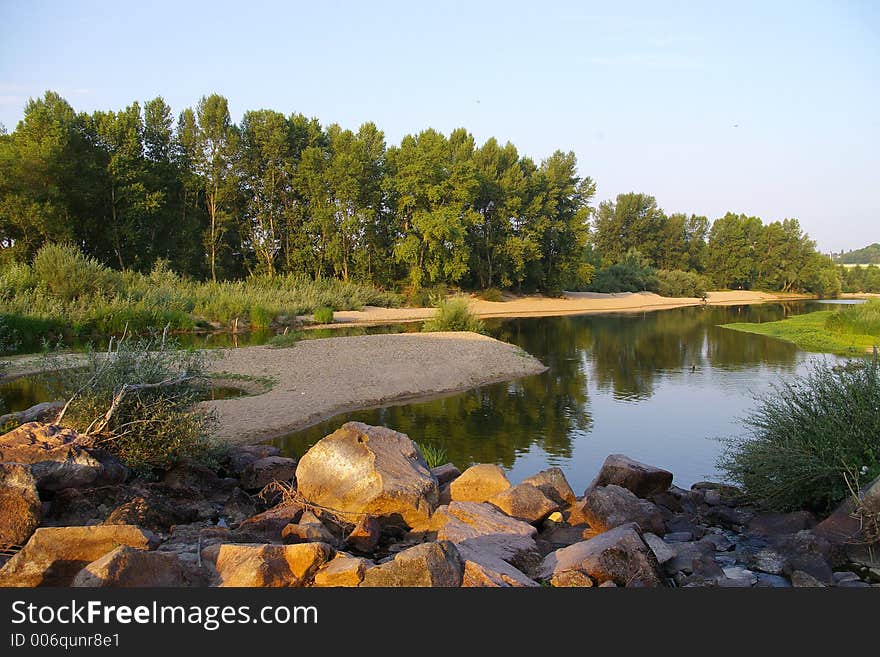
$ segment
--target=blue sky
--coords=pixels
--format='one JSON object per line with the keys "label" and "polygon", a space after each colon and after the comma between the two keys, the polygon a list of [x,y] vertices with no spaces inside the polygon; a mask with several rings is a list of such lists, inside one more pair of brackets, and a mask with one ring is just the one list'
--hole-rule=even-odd
{"label": "blue sky", "polygon": [[370,119],[385,131],[389,143],[429,126],[445,131],[464,125],[480,142],[493,135],[539,161],[556,149],[576,151],[581,173],[597,180],[599,201],[630,190],[651,193],[667,212],[687,211],[715,218],[729,210],[757,215],[767,220],[796,217],[824,251],[857,248],[880,239],[880,2],[451,2],[417,5],[412,2],[61,2],[0,0],[0,121],[11,131],[20,119],[25,100],[50,88],[63,94],[77,110],[110,109],[162,95],[177,112],[214,90],[228,96],[235,121],[248,109],[265,108],[302,113],[353,128]]}

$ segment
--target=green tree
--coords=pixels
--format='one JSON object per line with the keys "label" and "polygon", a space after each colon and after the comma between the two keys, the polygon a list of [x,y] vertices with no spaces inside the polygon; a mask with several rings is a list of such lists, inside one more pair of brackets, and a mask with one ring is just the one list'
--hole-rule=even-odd
{"label": "green tree", "polygon": [[706,270],[717,286],[729,288],[751,289],[755,283],[757,276],[755,257],[758,251],[763,225],[760,218],[729,213],[714,222],[709,234],[706,256]]}

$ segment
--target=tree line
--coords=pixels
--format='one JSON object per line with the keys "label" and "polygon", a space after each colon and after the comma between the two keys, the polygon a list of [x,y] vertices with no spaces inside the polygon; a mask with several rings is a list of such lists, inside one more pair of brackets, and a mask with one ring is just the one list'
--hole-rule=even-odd
{"label": "tree line", "polygon": [[558,150],[540,163],[520,154],[514,145],[491,138],[480,146],[464,128],[445,135],[430,128],[389,146],[377,125],[365,122],[356,132],[297,114],[286,115],[272,110],[251,110],[235,125],[224,97],[213,93],[176,116],[161,97],[118,110],[78,114],[63,97],[51,92],[29,102],[15,131],[0,135],[0,258],[28,262],[44,243],[70,243],[111,267],[147,272],[159,263],[198,280],[240,279],[252,275],[304,274],[365,282],[384,288],[421,288],[442,284],[471,289],[501,288],[548,291],[588,287],[596,271],[634,257],[649,267],[707,274],[716,286],[817,291],[840,279],[793,219],[764,225],[759,218],[730,214],[712,223],[704,216],[664,213],[651,196],[633,193],[593,206],[597,186],[591,178],[578,175],[575,154]]}

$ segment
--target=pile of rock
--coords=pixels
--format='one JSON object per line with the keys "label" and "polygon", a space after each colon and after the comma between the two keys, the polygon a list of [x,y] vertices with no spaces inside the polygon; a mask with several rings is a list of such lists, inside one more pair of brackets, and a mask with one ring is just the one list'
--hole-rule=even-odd
{"label": "pile of rock", "polygon": [[[703,482],[685,490],[672,485],[672,473],[617,455],[609,456],[591,486],[578,498],[559,468],[550,468],[513,486],[499,466],[479,463],[462,472],[451,464],[429,469],[415,445],[404,433],[350,422],[312,447],[298,463],[263,445],[232,448],[218,471],[183,463],[156,481],[136,480],[111,455],[83,444],[76,432],[32,422],[0,438],[0,540],[13,554],[0,570],[2,586],[415,586],[468,587],[601,586],[753,587],[824,586],[866,587],[880,585],[880,565],[861,546],[850,508],[843,508],[821,523],[810,513],[762,514],[746,504],[736,488]],[[880,481],[863,491],[863,500],[880,500]]]}

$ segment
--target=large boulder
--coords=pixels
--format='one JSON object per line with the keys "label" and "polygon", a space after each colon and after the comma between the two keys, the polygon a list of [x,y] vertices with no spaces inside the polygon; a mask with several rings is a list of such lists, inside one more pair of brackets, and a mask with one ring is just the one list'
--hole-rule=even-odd
{"label": "large boulder", "polygon": [[292,545],[280,545],[230,544],[214,544],[203,549],[201,554],[203,561],[213,566],[216,572],[215,584],[222,587],[302,587],[310,583],[321,566],[331,559],[334,553],[330,546],[322,543],[303,543]]}
{"label": "large boulder", "polygon": [[593,538],[556,551],[546,557],[538,571],[538,577],[556,586],[589,586],[610,581],[619,586],[663,586],[664,580],[654,554],[643,541],[636,526],[628,524],[610,530]]}
{"label": "large boulder", "polygon": [[442,486],[449,483],[461,475],[461,471],[452,463],[448,463],[431,468],[431,473],[437,480],[439,485]]}
{"label": "large boulder", "polygon": [[538,583],[508,563],[498,559],[493,559],[480,555],[472,556],[468,550],[459,548],[464,564],[462,587],[469,588],[497,588],[520,587],[539,587]]}
{"label": "large boulder", "polygon": [[124,545],[139,549],[152,549],[159,543],[153,533],[134,526],[117,525],[113,526],[67,527],[50,527],[37,529],[23,548],[0,569],[0,586],[34,587],[39,586],[68,586],[82,568],[120,546]]}
{"label": "large boulder", "polygon": [[452,502],[448,506],[440,507],[432,519],[432,527],[437,530],[437,540],[453,542],[466,560],[487,565],[497,571],[501,569],[497,561],[502,561],[526,570],[538,560],[538,551],[535,539],[536,529],[531,524],[511,518],[489,505],[470,502]]}
{"label": "large boulder", "polygon": [[376,427],[356,422],[349,422],[333,433],[318,441],[301,459],[296,471],[298,491],[309,502],[352,516],[363,514],[375,516],[384,525],[404,525],[411,527],[425,524],[437,506],[439,493],[437,481],[431,474],[414,443],[404,434],[382,427]]}
{"label": "large boulder", "polygon": [[192,510],[182,506],[174,504],[159,496],[150,495],[135,497],[119,506],[110,513],[104,521],[104,525],[136,525],[157,532],[166,532],[174,525],[194,521],[196,517]]}
{"label": "large boulder", "polygon": [[502,468],[493,464],[477,464],[467,469],[450,484],[450,497],[452,501],[467,502],[484,502],[510,487],[510,483]]}
{"label": "large boulder", "polygon": [[41,505],[35,481],[28,466],[14,463],[0,463],[0,544],[24,545],[38,526],[42,516]]}
{"label": "large boulder", "polygon": [[530,484],[523,483],[507,489],[491,497],[488,502],[510,516],[531,523],[540,522],[559,509],[559,505],[548,497],[536,487]]}
{"label": "large boulder", "polygon": [[181,587],[187,585],[185,572],[177,555],[170,552],[147,551],[126,546],[120,546],[84,567],[73,579],[72,587]]}
{"label": "large boulder", "polygon": [[295,459],[279,456],[269,456],[254,461],[245,467],[240,479],[242,487],[248,490],[260,490],[274,481],[283,482],[290,482],[296,474],[297,464]]}
{"label": "large boulder", "polygon": [[612,454],[607,457],[600,471],[591,487],[600,486],[615,485],[628,489],[638,497],[643,498],[666,491],[672,483],[673,474],[669,471],[639,462],[621,454]]}
{"label": "large boulder", "polygon": [[606,531],[628,523],[637,523],[642,531],[662,535],[666,532],[662,514],[654,504],[639,498],[627,489],[616,485],[608,485],[592,488],[580,504],[580,509],[590,526],[599,531]]}
{"label": "large boulder", "polygon": [[0,437],[0,462],[10,462],[28,464],[39,489],[53,491],[67,488],[123,483],[129,474],[127,468],[105,450],[88,447],[85,440],[76,431],[55,425],[32,422],[21,426]]}
{"label": "large boulder", "polygon": [[407,549],[397,554],[394,559],[367,570],[360,587],[461,587],[463,576],[463,563],[458,551],[450,541],[423,543]]}
{"label": "large boulder", "polygon": [[559,467],[552,467],[524,480],[522,484],[530,484],[536,487],[546,496],[555,502],[560,506],[566,506],[576,503],[576,497],[563,472]]}

